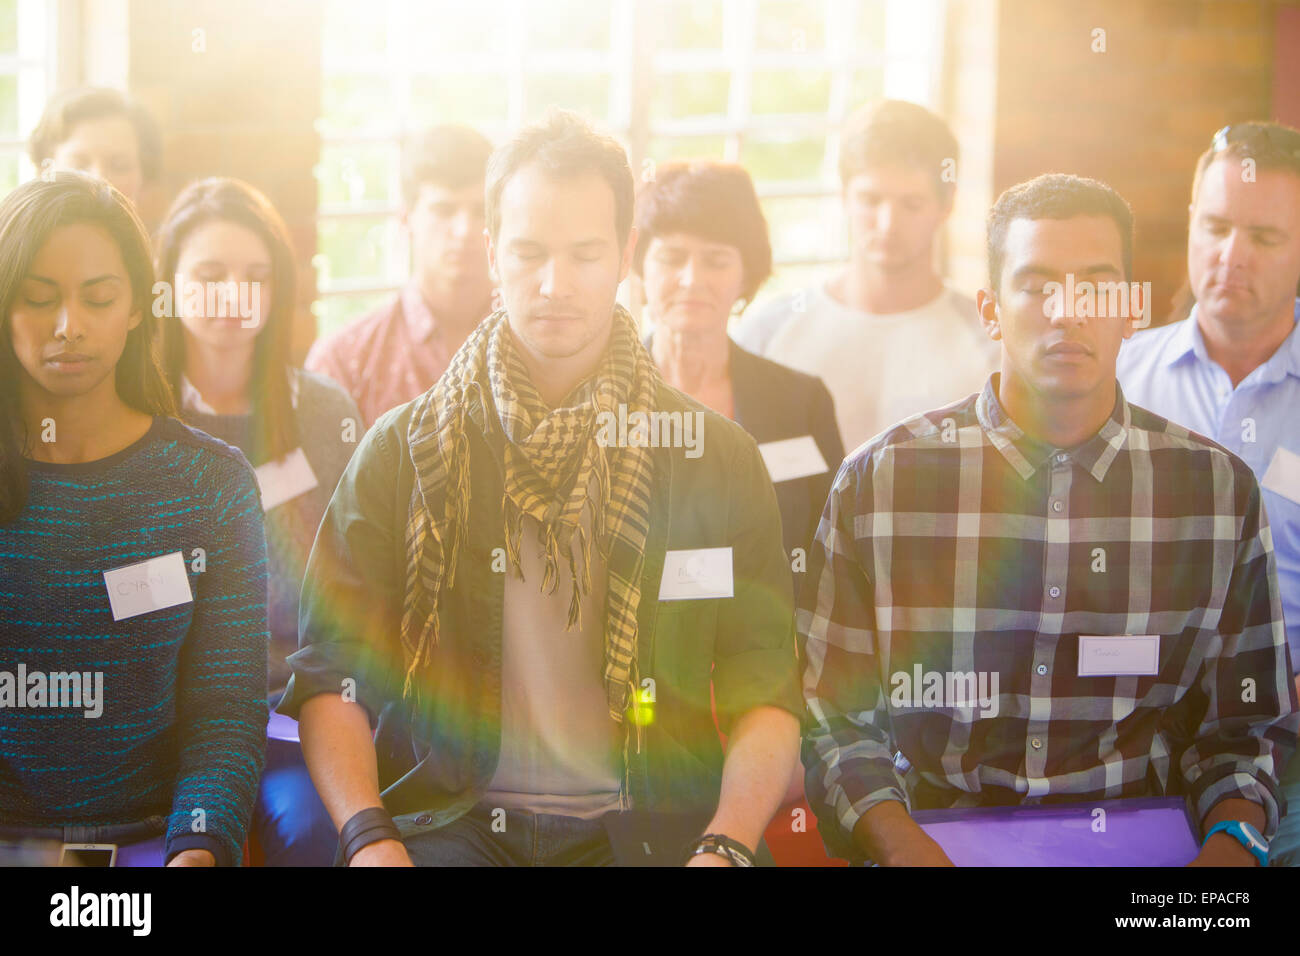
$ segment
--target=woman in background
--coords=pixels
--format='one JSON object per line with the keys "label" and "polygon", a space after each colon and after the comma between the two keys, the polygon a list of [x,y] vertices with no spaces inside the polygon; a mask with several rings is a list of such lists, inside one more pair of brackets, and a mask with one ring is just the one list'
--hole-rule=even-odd
{"label": "woman in background", "polygon": [[[265,196],[244,181],[212,177],[189,185],[176,199],[159,230],[158,272],[174,298],[162,331],[163,366],[186,422],[240,449],[257,470],[265,516],[268,555],[270,644],[268,689],[272,708],[283,694],[290,672],[286,657],[296,651],[299,590],[307,558],[324,510],[363,430],[353,399],[330,380],[291,366],[289,352],[296,298],[296,270],[285,224]],[[295,746],[271,745],[254,818],[254,833],[268,865],[331,865],[338,837]]]}
{"label": "woman in background", "polygon": [[[739,165],[703,160],[662,163],[638,194],[636,214],[637,242],[632,266],[644,293],[644,316],[652,326],[647,346],[668,383],[744,427],[758,443],[775,486],[796,595],[807,554],[844,452],[829,391],[820,380],[744,350],[728,337],[728,319],[741,313],[770,274],[772,253],[767,227],[750,175]],[[794,767],[785,803],[799,799],[803,793],[802,767]]]}
{"label": "woman in background", "polygon": [[771,250],[766,223],[749,174],[740,166],[713,161],[664,162],[638,194],[636,217],[638,236],[632,269],[641,281],[645,298],[643,316],[653,325],[648,346],[666,381],[744,427],[759,444],[776,487],[787,553],[809,548],[843,452],[830,394],[819,379],[790,369],[740,348],[727,334],[729,318],[742,312],[771,273]]}
{"label": "woman in background", "polygon": [[119,864],[236,865],[241,855],[263,759],[266,622],[265,546],[255,475],[238,452],[180,423],[153,350],[152,271],[148,237],[124,196],[107,184],[76,173],[60,172],[22,184],[0,203],[0,662],[0,842],[116,844]]}

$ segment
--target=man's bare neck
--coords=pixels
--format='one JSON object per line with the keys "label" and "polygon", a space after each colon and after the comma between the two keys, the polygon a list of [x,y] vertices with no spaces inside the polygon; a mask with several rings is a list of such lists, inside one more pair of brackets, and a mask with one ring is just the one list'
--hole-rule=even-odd
{"label": "man's bare neck", "polygon": [[441,328],[445,329],[449,338],[458,338],[461,342],[470,334],[480,321],[490,313],[493,288],[491,283],[448,283],[433,279],[426,279],[420,283],[421,296]]}
{"label": "man's bare neck", "polygon": [[884,274],[873,266],[850,263],[844,270],[828,282],[828,291],[834,299],[851,308],[872,314],[890,314],[911,311],[922,307],[935,300],[944,289],[942,278],[928,265],[903,272]]}
{"label": "man's bare neck", "polygon": [[1098,433],[1112,414],[1116,400],[1115,381],[1114,377],[1090,394],[1066,399],[1052,399],[1017,385],[1016,379],[1008,375],[1004,364],[998,383],[998,398],[1007,414],[1029,436],[1058,448],[1072,448],[1085,442]]}

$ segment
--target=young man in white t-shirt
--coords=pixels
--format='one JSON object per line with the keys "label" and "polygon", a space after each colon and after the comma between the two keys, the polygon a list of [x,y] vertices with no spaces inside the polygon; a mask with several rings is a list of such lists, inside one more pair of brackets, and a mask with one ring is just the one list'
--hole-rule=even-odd
{"label": "young man in white t-shirt", "polygon": [[974,302],[947,286],[934,267],[934,239],[951,211],[959,146],[944,121],[920,105],[889,99],[860,109],[846,123],[839,158],[843,202],[850,233],[850,260],[826,281],[779,298],[751,312],[734,334],[741,346],[822,379],[832,393],[845,447],[850,450],[909,415],[959,400],[980,389],[996,365],[996,355],[979,329]]}

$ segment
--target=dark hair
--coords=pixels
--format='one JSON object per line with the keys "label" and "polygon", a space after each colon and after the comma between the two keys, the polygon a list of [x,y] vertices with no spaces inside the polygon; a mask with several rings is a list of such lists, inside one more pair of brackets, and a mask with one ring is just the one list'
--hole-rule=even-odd
{"label": "dark hair", "polygon": [[1198,157],[1192,188],[1192,199],[1194,203],[1204,173],[1215,160],[1228,157],[1239,160],[1252,159],[1257,170],[1284,170],[1300,177],[1300,131],[1286,125],[1269,121],[1252,121],[1223,127],[1216,133],[1210,147]]}
{"label": "dark hair", "polygon": [[485,176],[487,163],[492,151],[492,144],[475,129],[462,125],[441,125],[410,134],[403,142],[401,158],[401,188],[404,205],[408,210],[416,204],[422,184],[431,183],[450,189],[459,189],[482,182]]}
{"label": "dark hair", "polygon": [[1121,238],[1124,279],[1130,279],[1132,270],[1134,220],[1132,211],[1126,200],[1109,185],[1093,179],[1066,174],[1055,173],[1042,175],[1009,188],[1000,195],[987,216],[987,253],[991,286],[996,293],[1000,284],[1006,234],[1011,223],[1016,220],[1067,219],[1079,216],[1101,216],[1110,218],[1115,224]]}
{"label": "dark hair", "polygon": [[23,456],[29,437],[24,431],[19,388],[21,369],[13,347],[10,325],[13,302],[34,258],[58,227],[88,223],[103,228],[117,244],[131,285],[132,309],[141,313],[141,322],[127,333],[124,349],[114,371],[115,389],[124,404],[152,416],[172,416],[176,412],[153,346],[156,324],[151,305],[154,279],[147,233],[133,210],[130,202],[111,185],[80,173],[55,171],[16,187],[0,203],[0,423],[0,524],[10,523],[24,510],[27,493],[27,473]]}
{"label": "dark hair", "polygon": [[146,183],[155,180],[161,171],[162,149],[158,127],[149,113],[140,103],[118,90],[106,88],[80,87],[59,92],[49,99],[39,122],[29,137],[28,146],[29,156],[38,170],[71,135],[73,128],[82,122],[119,115],[129,120],[135,130],[143,179]]}
{"label": "dark hair", "polygon": [[526,127],[492,154],[487,169],[485,212],[490,235],[496,237],[500,224],[500,198],[507,181],[526,164],[537,163],[551,177],[564,178],[594,171],[610,185],[615,198],[616,230],[620,243],[626,243],[632,224],[635,189],[625,150],[616,140],[598,133],[576,112],[551,107],[541,121]]}
{"label": "dark hair", "polygon": [[[253,425],[250,459],[254,465],[281,457],[298,446],[298,435],[289,379],[291,337],[297,292],[295,260],[285,224],[268,199],[250,184],[233,178],[214,177],[193,182],[175,199],[159,231],[157,269],[161,280],[173,285],[182,247],[195,228],[214,221],[234,222],[260,236],[271,256],[271,307],[266,317],[266,326],[255,339],[251,380]],[[184,290],[173,289],[173,311],[162,326],[162,359],[169,386],[178,397],[185,358],[185,332],[176,312]]]}
{"label": "dark hair", "polygon": [[747,304],[771,273],[772,254],[767,225],[750,174],[739,165],[711,160],[665,162],[657,167],[653,178],[645,183],[638,194],[636,212],[638,239],[633,258],[633,270],[641,276],[647,247],[653,237],[682,232],[736,247],[740,253],[745,273],[740,298]]}
{"label": "dark hair", "polygon": [[929,172],[940,199],[950,201],[955,190],[955,180],[945,177],[945,162],[949,160],[954,171],[959,157],[959,143],[943,119],[920,105],[900,100],[882,100],[859,109],[847,119],[842,129],[839,156],[839,170],[842,186],[846,188],[854,176],[868,169],[883,165],[904,165]]}

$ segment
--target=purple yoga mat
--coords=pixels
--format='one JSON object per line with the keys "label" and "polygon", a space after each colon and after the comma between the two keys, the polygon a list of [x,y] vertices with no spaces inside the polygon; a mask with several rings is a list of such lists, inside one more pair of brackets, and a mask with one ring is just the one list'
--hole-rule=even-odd
{"label": "purple yoga mat", "polygon": [[267,727],[267,737],[273,740],[290,741],[295,743],[299,742],[298,727],[298,722],[292,718],[271,710]]}
{"label": "purple yoga mat", "polygon": [[912,816],[958,866],[1042,866],[1065,867],[1088,866],[1135,867],[1183,866],[1193,859],[1199,851],[1182,797],[1098,801],[1090,803],[1041,806],[918,811]]}
{"label": "purple yoga mat", "polygon": [[165,843],[164,837],[160,836],[155,838],[132,844],[119,846],[117,852],[115,866],[120,867],[161,867],[163,863]]}

